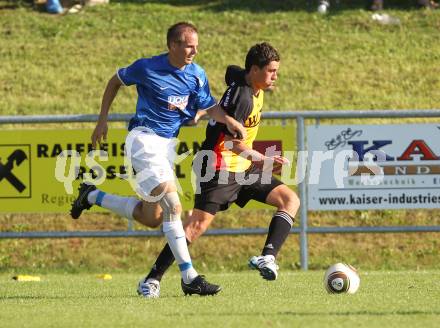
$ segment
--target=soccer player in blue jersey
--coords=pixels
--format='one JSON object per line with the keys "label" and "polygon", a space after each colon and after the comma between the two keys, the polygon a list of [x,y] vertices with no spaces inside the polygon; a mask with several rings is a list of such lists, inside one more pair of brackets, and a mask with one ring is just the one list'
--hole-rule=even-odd
{"label": "soccer player in blue jersey", "polygon": [[[167,34],[167,42],[168,52],[157,56],[137,60],[129,66],[122,68],[109,80],[103,96],[99,118],[92,136],[93,147],[106,138],[108,130],[107,119],[111,105],[121,86],[136,85],[138,96],[136,112],[129,125],[129,133],[126,140],[126,156],[130,158],[138,183],[136,190],[143,200],[133,197],[123,197],[109,194],[97,189],[94,185],[81,184],[78,197],[72,205],[71,214],[74,219],[78,218],[84,210],[95,204],[110,210],[122,216],[135,219],[150,227],[157,227],[163,221],[163,230],[181,272],[182,279],[181,284],[184,294],[214,295],[221,290],[220,286],[208,283],[194,268],[191,261],[181,220],[182,209],[174,180],[173,163],[175,156],[175,138],[183,124],[198,117],[196,115],[199,110],[204,110],[216,121],[225,123],[231,133],[235,135],[244,136],[246,132],[240,123],[226,114],[211,95],[207,78],[203,69],[193,62],[198,49],[198,34],[195,26],[184,21],[170,27]],[[138,294],[145,296],[151,287],[143,278],[138,284]]]}

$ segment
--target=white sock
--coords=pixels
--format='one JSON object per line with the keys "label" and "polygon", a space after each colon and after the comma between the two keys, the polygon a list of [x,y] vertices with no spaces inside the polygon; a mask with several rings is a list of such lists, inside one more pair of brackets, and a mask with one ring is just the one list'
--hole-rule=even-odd
{"label": "white sock", "polygon": [[137,198],[133,197],[124,197],[112,194],[108,194],[100,190],[96,190],[89,193],[88,198],[88,202],[91,204],[95,204],[104,208],[108,209],[117,214],[126,218],[133,219],[133,212],[136,205],[140,202]]}
{"label": "white sock", "polygon": [[186,240],[185,234],[181,220],[174,221],[168,222],[163,222],[163,231],[181,272],[182,280],[187,284],[191,282],[198,276],[197,271],[193,268]]}
{"label": "white sock", "polygon": [[92,191],[88,194],[87,199],[89,203],[90,204],[92,205],[96,203],[96,199],[98,194],[99,194],[100,190],[97,189]]}

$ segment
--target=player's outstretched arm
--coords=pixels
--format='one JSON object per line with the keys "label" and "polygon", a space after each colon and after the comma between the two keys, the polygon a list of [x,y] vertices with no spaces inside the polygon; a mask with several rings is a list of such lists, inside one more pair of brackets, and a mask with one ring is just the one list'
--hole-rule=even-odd
{"label": "player's outstretched arm", "polygon": [[108,82],[104,92],[101,104],[101,109],[97,123],[97,124],[92,134],[91,138],[93,149],[96,149],[96,143],[101,144],[102,140],[107,141],[107,136],[108,128],[107,121],[108,115],[111,105],[119,90],[122,85],[122,83],[119,79],[115,73]]}
{"label": "player's outstretched arm", "polygon": [[207,110],[199,110],[196,114],[193,120],[192,120],[185,124],[189,125],[187,126],[192,126],[197,125],[200,120],[203,117],[207,115]]}
{"label": "player's outstretched arm", "polygon": [[254,163],[263,167],[265,163],[273,162],[273,169],[280,169],[282,165],[289,165],[289,160],[282,156],[278,155],[271,156],[267,156],[253,149],[248,146],[241,140],[227,136],[225,136],[225,146],[231,151],[236,154],[240,156],[248,159],[250,157]]}
{"label": "player's outstretched arm", "polygon": [[208,109],[207,110],[208,115],[216,121],[222,123],[226,125],[229,131],[234,137],[238,139],[246,139],[246,130],[243,125],[232,117],[228,115],[220,105],[216,105]]}
{"label": "player's outstretched arm", "polygon": [[252,161],[257,163],[259,162],[263,162],[266,158],[267,157],[256,150],[255,150],[246,145],[243,141],[226,135],[225,138],[225,147],[229,150],[238,155],[245,158],[252,158]]}

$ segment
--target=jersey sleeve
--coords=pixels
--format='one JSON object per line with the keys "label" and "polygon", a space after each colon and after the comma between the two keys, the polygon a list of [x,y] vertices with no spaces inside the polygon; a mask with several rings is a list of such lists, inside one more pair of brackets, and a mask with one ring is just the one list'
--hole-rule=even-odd
{"label": "jersey sleeve", "polygon": [[252,111],[252,98],[250,98],[244,87],[238,86],[234,84],[228,88],[224,94],[220,102],[220,106],[225,110],[228,115],[234,118],[239,122],[244,125],[246,119]]}
{"label": "jersey sleeve", "polygon": [[146,59],[139,59],[134,62],[130,65],[126,67],[118,69],[117,74],[118,77],[123,84],[127,86],[137,84],[141,84],[144,82],[146,75],[145,71],[146,67],[147,61]]}
{"label": "jersey sleeve", "polygon": [[198,82],[199,86],[195,104],[197,110],[202,110],[207,109],[215,105],[216,104],[216,100],[211,94],[208,80],[206,76],[206,74],[202,73],[198,78]]}

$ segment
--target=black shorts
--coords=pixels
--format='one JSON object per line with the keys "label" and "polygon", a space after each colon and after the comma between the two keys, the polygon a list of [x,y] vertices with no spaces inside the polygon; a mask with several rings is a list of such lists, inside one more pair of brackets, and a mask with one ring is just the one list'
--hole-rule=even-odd
{"label": "black shorts", "polygon": [[[195,198],[195,203],[194,208],[214,215],[219,211],[223,211],[229,208],[232,203],[236,203],[239,207],[243,207],[251,200],[255,200],[265,204],[267,197],[272,190],[283,183],[270,174],[267,178],[267,172],[263,180],[262,170],[254,165],[252,165],[245,173],[236,173],[224,171],[216,171],[213,179],[207,182],[200,182],[200,193],[196,193]],[[251,174],[258,175],[258,179],[253,183],[245,185],[236,181],[249,180]]]}

